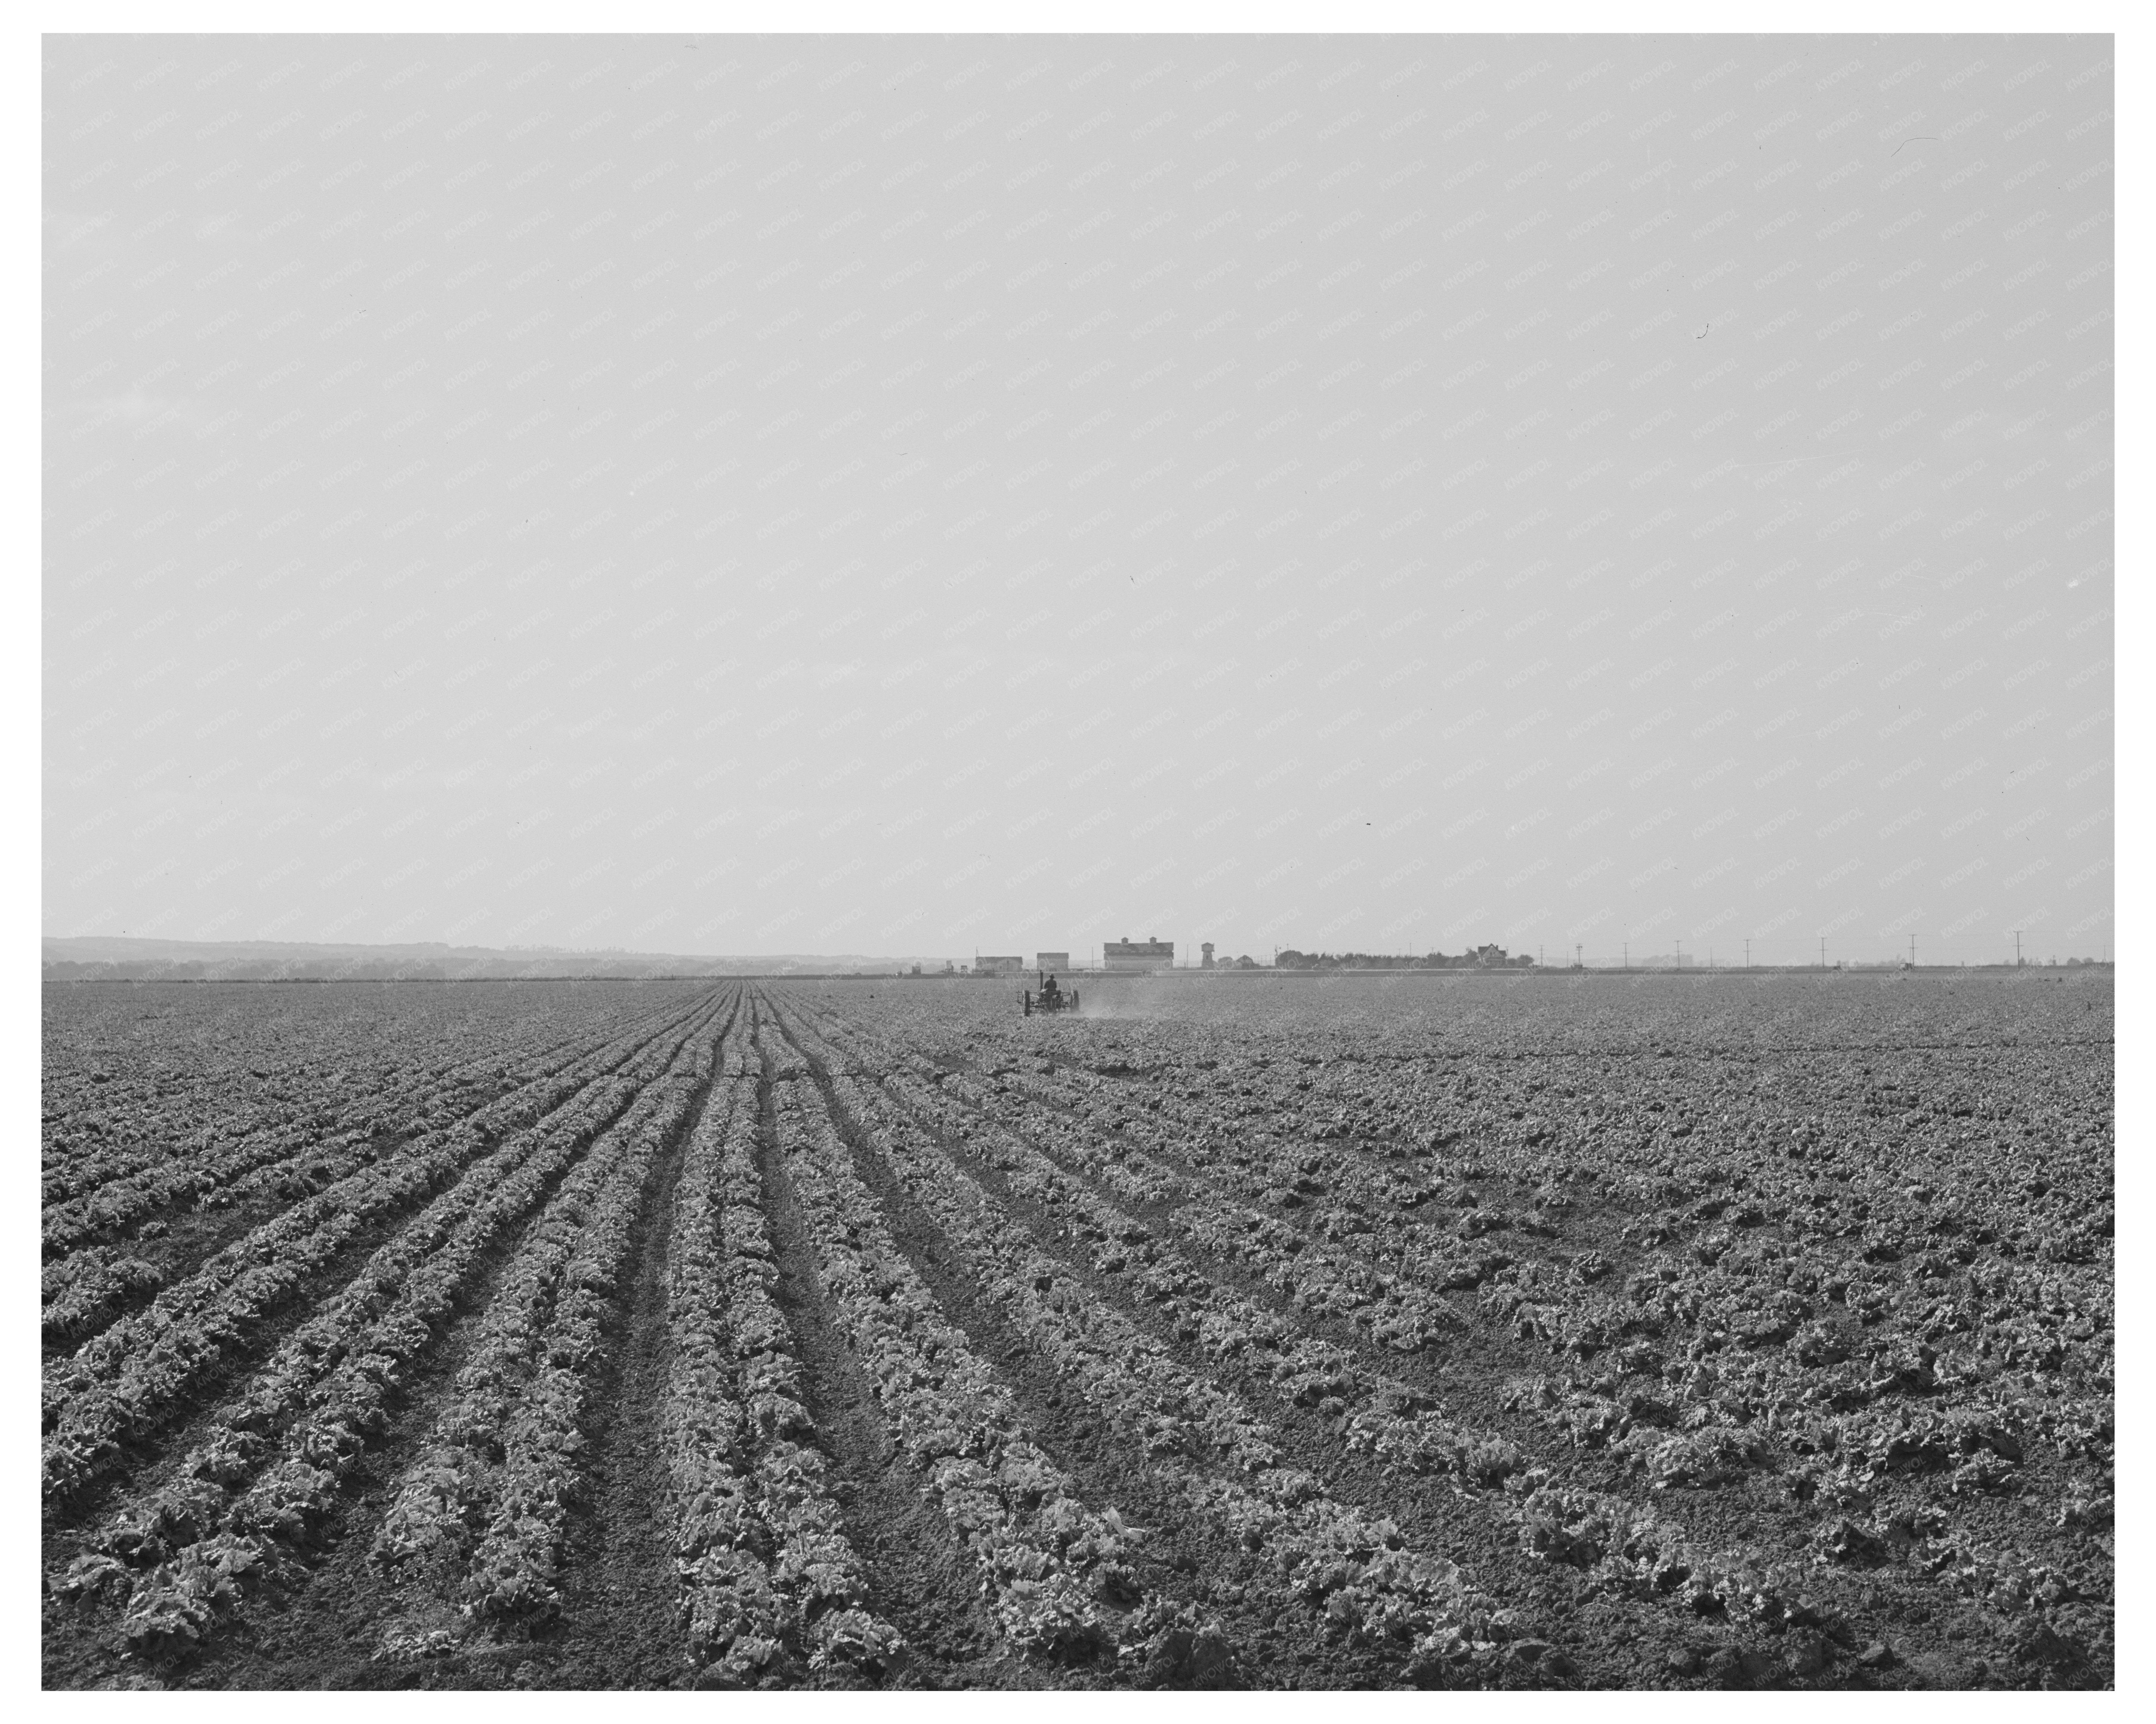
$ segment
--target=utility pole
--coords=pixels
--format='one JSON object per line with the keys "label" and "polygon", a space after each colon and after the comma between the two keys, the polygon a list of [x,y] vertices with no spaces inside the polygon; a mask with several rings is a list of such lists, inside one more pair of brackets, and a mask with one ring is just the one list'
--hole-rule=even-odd
{"label": "utility pole", "polygon": [[1625,972],[1629,972],[1629,941],[1625,940],[1623,944],[1623,951],[1622,967]]}
{"label": "utility pole", "polygon": [[1826,942],[1825,936],[1821,936],[1820,940],[1820,967],[1823,972],[1825,967],[1825,950]]}
{"label": "utility pole", "polygon": [[1748,968],[1751,967],[1750,951],[1751,940],[1748,936],[1744,939],[1745,952],[1745,964]]}
{"label": "utility pole", "polygon": [[2023,961],[2021,954],[2021,931],[2016,930],[2015,935],[2016,944],[2016,967],[2021,967]]}
{"label": "utility pole", "polygon": [[1575,969],[1583,969],[1584,966],[1581,956],[1584,946],[1576,942],[1575,950]]}
{"label": "utility pole", "polygon": [[1675,956],[1673,967],[1681,970],[1681,938],[1675,942]]}
{"label": "utility pole", "polygon": [[1910,939],[1910,955],[1909,964],[1912,970],[1916,965],[1916,937],[1912,935]]}

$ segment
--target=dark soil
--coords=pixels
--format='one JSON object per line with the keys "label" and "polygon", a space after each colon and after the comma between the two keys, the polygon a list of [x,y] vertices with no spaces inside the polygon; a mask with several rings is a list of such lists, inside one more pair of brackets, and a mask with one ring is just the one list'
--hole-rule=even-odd
{"label": "dark soil", "polygon": [[[1178,1188],[1168,1202],[1137,1203],[1048,1151],[1065,1175],[1142,1221],[1216,1286],[1426,1394],[1449,1419],[1507,1439],[1556,1479],[1650,1508],[1702,1552],[1732,1552],[1803,1573],[1806,1601],[1853,1631],[1853,1643],[1799,1671],[1775,1637],[1664,1598],[1599,1595],[1583,1571],[1527,1554],[1508,1500],[1439,1475],[1409,1476],[1349,1450],[1330,1411],[1289,1404],[1269,1379],[1174,1332],[1175,1320],[1068,1240],[1062,1217],[1019,1193],[986,1157],[888,1090],[886,1095],[1020,1224],[1073,1287],[1166,1347],[1181,1367],[1238,1397],[1336,1502],[1396,1522],[1409,1547],[1456,1562],[1465,1581],[1509,1612],[1514,1636],[1548,1642],[1572,1660],[1566,1688],[2097,1686],[2103,1671],[2007,1636],[2007,1618],[1907,1561],[1870,1568],[1813,1563],[1822,1511],[1793,1497],[1781,1437],[1763,1439],[1752,1470],[1723,1485],[1652,1491],[1637,1462],[1573,1439],[1512,1392],[1533,1378],[1656,1391],[1661,1357],[1627,1378],[1612,1349],[1563,1356],[1466,1290],[1440,1296],[1455,1326],[1409,1354],[1373,1342],[1348,1321],[1304,1311],[1245,1264],[1214,1254],[1175,1227],[1180,1206],[1243,1203],[1242,1194],[1184,1147],[1175,1103],[1152,1099],[1163,1134],[1147,1148]],[[713,1090],[653,1159],[584,1403],[583,1476],[567,1522],[559,1616],[527,1639],[493,1642],[418,1588],[391,1583],[368,1561],[376,1532],[444,1412],[525,1227],[509,1229],[391,1402],[388,1429],[362,1453],[305,1567],[280,1587],[252,1595],[202,1653],[155,1667],[126,1655],[111,1608],[64,1605],[49,1590],[88,1532],[129,1498],[168,1479],[252,1370],[411,1213],[379,1220],[218,1361],[104,1482],[44,1521],[43,1683],[45,1688],[660,1690],[698,1686],[685,1653],[660,1422],[671,1363],[665,1282],[688,1142]],[[1335,1637],[1272,1565],[1188,1510],[1179,1481],[1211,1463],[1149,1458],[1110,1423],[981,1284],[973,1245],[945,1232],[868,1129],[844,1112],[822,1061],[810,1056],[804,1099],[820,1098],[901,1254],[1011,1396],[1021,1426],[1087,1504],[1142,1528],[1138,1583],[1217,1624],[1234,1655],[1204,1686],[1248,1689],[1397,1689],[1407,1681],[1402,1646],[1354,1647]],[[775,1664],[765,1686],[944,1690],[1150,1687],[1162,1679],[1109,1651],[1071,1665],[1017,1656],[1003,1642],[975,1560],[891,1436],[870,1371],[844,1341],[778,1138],[769,1067],[755,1084],[757,1172],[807,1412],[873,1610],[905,1635],[909,1650],[880,1677]],[[1537,1188],[1496,1172],[1471,1179],[1484,1208],[1514,1218],[1489,1244],[1559,1268],[1592,1249],[1613,1286],[1659,1254],[1682,1255],[1686,1234],[1653,1232],[1670,1219],[1585,1162],[1563,1174],[1565,1203],[1537,1210]],[[2110,1560],[2108,1524],[2034,1513],[2109,1467],[2035,1444],[2004,1495],[1953,1500],[1953,1524],[2068,1583]],[[270,1214],[280,1200],[256,1194],[233,1208],[174,1211],[139,1251],[177,1276]],[[1329,1250],[1397,1275],[1383,1253],[1326,1235],[1367,1169],[1348,1168],[1315,1207],[1282,1193],[1278,1217]],[[1324,1154],[1413,1167],[1418,1157],[1373,1129],[1368,1142],[1319,1131]],[[389,1632],[442,1628],[454,1650],[422,1657],[382,1655]],[[917,1044],[946,1066],[982,1075],[981,1049],[929,1036]],[[1941,1480],[1893,1476],[1878,1485],[1882,1504],[1943,1495]],[[1703,1346],[1650,1327],[1658,1352],[1712,1357],[1723,1339]],[[1140,1106],[1159,1067],[1111,1062]],[[976,1122],[1009,1131],[1014,1115],[991,1098],[971,1108]],[[752,1034],[757,994],[745,988],[729,1041]],[[1065,1116],[1118,1141],[1073,1090]],[[1446,1156],[1431,1150],[1424,1183],[1443,1185]],[[1781,1233],[1802,1247],[1808,1210]]]}
{"label": "dark soil", "polygon": [[[911,1197],[866,1134],[826,1094],[860,1176],[882,1206],[896,1243],[947,1314],[1015,1392],[1033,1439],[1077,1480],[1087,1501],[1116,1506],[1156,1534],[1156,1566],[1142,1580],[1177,1602],[1194,1601],[1220,1619],[1237,1651],[1239,1684],[1265,1688],[1400,1686],[1404,1658],[1398,1650],[1350,1649],[1323,1634],[1315,1612],[1281,1603],[1281,1583],[1214,1528],[1191,1524],[1183,1509],[1151,1483],[1149,1464],[1128,1451],[993,1305],[977,1294],[960,1251]],[[1516,1554],[1512,1533],[1486,1509],[1435,1480],[1404,1493],[1400,1481],[1348,1455],[1316,1414],[1281,1403],[1269,1390],[1176,1339],[1155,1311],[1132,1300],[1119,1282],[1093,1270],[1083,1254],[1063,1249],[1059,1230],[1012,1192],[994,1170],[958,1157],[968,1172],[1020,1217],[1033,1221],[1040,1249],[1091,1295],[1168,1347],[1180,1365],[1235,1392],[1281,1436],[1289,1465],[1318,1473],[1335,1500],[1396,1521],[1414,1547],[1455,1561],[1473,1583],[1487,1588],[1491,1564],[1511,1564]],[[1573,1649],[1562,1619],[1570,1598],[1511,1596],[1522,1634]]]}
{"label": "dark soil", "polygon": [[777,1146],[768,1074],[758,1081],[758,1157],[766,1217],[781,1275],[775,1296],[791,1327],[818,1447],[831,1463],[834,1495],[850,1540],[866,1573],[870,1609],[903,1633],[915,1654],[893,1686],[936,1687],[1029,1687],[1041,1686],[1037,1675],[1002,1656],[996,1629],[982,1600],[975,1564],[943,1515],[927,1500],[886,1429],[870,1381],[837,1330],[815,1269],[814,1249]]}
{"label": "dark soil", "polygon": [[[477,1338],[475,1317],[485,1311],[522,1236],[521,1228],[509,1229],[486,1254],[484,1270],[459,1300],[453,1322],[413,1367],[391,1405],[392,1428],[365,1452],[342,1485],[343,1508],[322,1531],[321,1554],[303,1585],[259,1598],[219,1637],[212,1655],[151,1670],[130,1656],[109,1619],[94,1618],[45,1594],[44,1684],[45,1687],[173,1686],[236,1688],[456,1687],[511,1686],[528,1649],[510,1648],[408,1665],[374,1660],[384,1626],[413,1617],[409,1598],[371,1571],[365,1560],[377,1526],[393,1500],[400,1475],[432,1430],[440,1403]],[[309,1315],[305,1304],[295,1301],[280,1326],[191,1398],[192,1415],[162,1432],[153,1459],[74,1505],[67,1521],[48,1525],[43,1562],[49,1585],[75,1557],[78,1534],[124,1497],[161,1484],[220,1415],[220,1397],[236,1390],[279,1338]],[[663,1283],[665,1235],[648,1202],[639,1240],[638,1309]],[[673,1178],[678,1176],[685,1133],[661,1159],[654,1178],[670,1213]],[[541,1188],[530,1213],[538,1214],[570,1169],[566,1166]],[[366,1259],[347,1251],[338,1257],[346,1276]],[[665,1686],[606,1681],[549,1686]],[[633,1565],[639,1574],[653,1572],[639,1557]],[[649,1419],[649,1398],[639,1397],[639,1409]]]}
{"label": "dark soil", "polygon": [[[1739,1641],[1725,1626],[1676,1608],[1646,1612],[1593,1595],[1573,1571],[1527,1557],[1501,1503],[1461,1496],[1443,1479],[1404,1479],[1346,1450],[1324,1421],[1305,1409],[1281,1405],[1265,1385],[1177,1340],[1153,1309],[1060,1244],[1060,1226],[1011,1190],[995,1169],[964,1156],[927,1119],[913,1116],[976,1180],[1031,1224],[1040,1247],[1091,1293],[1165,1343],[1185,1367],[1236,1390],[1291,1442],[1291,1461],[1322,1476],[1336,1499],[1394,1518],[1417,1547],[1443,1553],[1516,1612],[1521,1631],[1558,1644],[1579,1664],[1585,1686],[1611,1688],[1687,1686],[1681,1667],[1691,1654],[1701,1686],[1722,1686],[1708,1668],[1717,1651]],[[1640,1481],[1593,1451],[1578,1451],[1548,1425],[1505,1403],[1507,1385],[1561,1369],[1548,1354],[1486,1319],[1472,1292],[1445,1296],[1461,1326],[1407,1355],[1373,1342],[1349,1324],[1306,1312],[1240,1264],[1209,1254],[1173,1227],[1173,1202],[1137,1203],[1050,1153],[1066,1175],[1153,1228],[1212,1280],[1316,1338],[1330,1342],[1434,1398],[1449,1416],[1512,1440],[1527,1460],[1582,1487],[1639,1498]],[[1770,1475],[1710,1491],[1670,1493],[1650,1505],[1704,1550],[1747,1547],[1771,1557],[1808,1558],[1816,1516],[1777,1491]],[[1937,1603],[1918,1582],[1900,1575],[1856,1578],[1830,1571],[1819,1574],[1814,1592],[1872,1637],[1898,1644],[1933,1638]],[[1632,1211],[1581,1205],[1561,1217],[1554,1230],[1576,1251],[1592,1247],[1626,1265],[1644,1253],[1620,1238]],[[1941,1686],[1939,1670],[1900,1663],[1875,1670],[1841,1663],[1825,1678],[1840,1687]],[[887,1208],[906,1205],[904,1191],[862,1140],[850,1133],[865,1177]],[[1153,1147],[1147,1154],[1196,1190],[1210,1184],[1203,1172]],[[1507,1203],[1505,1181],[1487,1178],[1476,1183],[1498,1207],[1525,1208],[1524,1190]],[[1499,1236],[1516,1256],[1527,1242]],[[932,1280],[947,1310],[951,1297]]]}

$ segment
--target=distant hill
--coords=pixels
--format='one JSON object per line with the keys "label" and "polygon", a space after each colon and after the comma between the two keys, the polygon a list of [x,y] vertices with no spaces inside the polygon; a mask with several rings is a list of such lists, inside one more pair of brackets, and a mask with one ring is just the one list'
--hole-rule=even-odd
{"label": "distant hill", "polygon": [[490,948],[431,942],[375,944],[258,941],[203,942],[90,936],[42,940],[42,972],[44,980],[346,980],[711,977],[892,971],[916,962],[931,968],[932,960],[846,954],[710,956],[533,947]]}

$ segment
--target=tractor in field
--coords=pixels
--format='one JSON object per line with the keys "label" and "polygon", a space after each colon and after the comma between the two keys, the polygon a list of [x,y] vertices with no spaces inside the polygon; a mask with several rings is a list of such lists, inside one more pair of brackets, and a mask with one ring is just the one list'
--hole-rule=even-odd
{"label": "tractor in field", "polygon": [[1028,1017],[1039,1013],[1050,1014],[1075,1011],[1080,1004],[1077,990],[1061,990],[1053,972],[1043,972],[1038,990],[1022,990],[1023,1015]]}

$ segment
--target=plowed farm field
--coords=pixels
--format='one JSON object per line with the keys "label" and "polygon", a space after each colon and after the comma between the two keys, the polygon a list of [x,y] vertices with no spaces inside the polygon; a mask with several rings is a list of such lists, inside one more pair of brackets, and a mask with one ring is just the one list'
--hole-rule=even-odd
{"label": "plowed farm field", "polygon": [[43,1653],[47,1687],[2105,1688],[2113,1682],[2113,1015],[2107,970],[1940,974],[1086,978],[1083,1016],[1022,1018],[1015,987],[976,981],[48,986],[44,1032]]}

